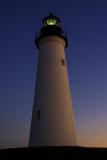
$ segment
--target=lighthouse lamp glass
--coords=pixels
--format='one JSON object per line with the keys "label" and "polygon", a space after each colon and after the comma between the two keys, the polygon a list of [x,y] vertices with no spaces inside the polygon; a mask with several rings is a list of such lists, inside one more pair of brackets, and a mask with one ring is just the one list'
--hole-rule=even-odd
{"label": "lighthouse lamp glass", "polygon": [[56,23],[57,23],[55,19],[49,18],[51,19],[47,19],[47,25],[56,25]]}

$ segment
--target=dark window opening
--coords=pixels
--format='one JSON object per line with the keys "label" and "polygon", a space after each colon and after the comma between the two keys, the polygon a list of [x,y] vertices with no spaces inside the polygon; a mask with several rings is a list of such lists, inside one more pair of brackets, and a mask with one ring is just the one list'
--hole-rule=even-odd
{"label": "dark window opening", "polygon": [[40,120],[40,110],[37,110],[36,113],[36,119],[39,120]]}
{"label": "dark window opening", "polygon": [[62,65],[66,66],[65,65],[65,60],[63,59],[61,59]]}

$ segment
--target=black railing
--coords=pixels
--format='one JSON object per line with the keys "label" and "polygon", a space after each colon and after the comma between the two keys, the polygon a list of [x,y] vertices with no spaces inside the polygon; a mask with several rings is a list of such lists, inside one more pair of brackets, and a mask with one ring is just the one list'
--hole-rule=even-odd
{"label": "black railing", "polygon": [[68,46],[67,37],[67,32],[62,30],[62,28],[58,27],[54,26],[56,27],[50,26],[52,27],[49,26],[47,27],[43,27],[40,32],[38,32],[35,36],[35,43],[37,47],[38,48],[39,48],[38,43],[39,40],[44,37],[51,36],[58,36],[64,39],[66,43],[66,47],[65,45],[66,48]]}

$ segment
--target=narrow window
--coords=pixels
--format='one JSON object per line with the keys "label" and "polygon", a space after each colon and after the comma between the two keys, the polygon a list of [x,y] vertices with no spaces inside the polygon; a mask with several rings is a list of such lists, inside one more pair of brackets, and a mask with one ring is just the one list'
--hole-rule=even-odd
{"label": "narrow window", "polygon": [[39,120],[40,120],[40,110],[37,110],[36,113],[36,119]]}
{"label": "narrow window", "polygon": [[62,65],[66,66],[65,65],[65,60],[63,59],[61,59]]}

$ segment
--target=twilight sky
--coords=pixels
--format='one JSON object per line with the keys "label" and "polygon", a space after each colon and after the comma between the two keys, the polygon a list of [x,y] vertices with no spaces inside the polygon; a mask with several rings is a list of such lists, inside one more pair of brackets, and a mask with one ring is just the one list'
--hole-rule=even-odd
{"label": "twilight sky", "polygon": [[0,21],[1,19],[0,28],[0,148],[8,147],[27,146],[29,137],[34,90],[37,64],[37,55],[38,51],[34,44],[34,37],[41,27],[42,18],[52,12],[57,16],[59,16],[64,28],[67,32],[69,45],[66,50],[66,56],[68,67],[69,79],[73,103],[73,107],[75,116],[75,122],[77,141],[79,145],[86,146],[94,146],[107,147],[107,1],[105,0],[35,0],[0,0]]}

